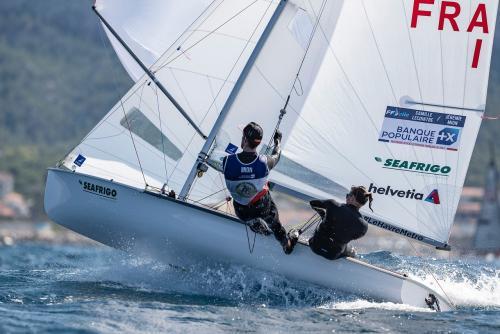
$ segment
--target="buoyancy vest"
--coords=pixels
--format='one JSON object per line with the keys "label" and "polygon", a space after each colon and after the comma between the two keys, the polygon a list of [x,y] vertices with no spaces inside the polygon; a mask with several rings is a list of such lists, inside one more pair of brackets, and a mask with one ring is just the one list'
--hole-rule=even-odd
{"label": "buoyancy vest", "polygon": [[268,192],[268,181],[269,169],[267,163],[267,157],[264,155],[258,155],[254,161],[246,164],[241,162],[238,158],[237,154],[226,156],[226,160],[224,166],[224,174],[227,188],[235,201],[242,205],[248,205],[256,202]]}

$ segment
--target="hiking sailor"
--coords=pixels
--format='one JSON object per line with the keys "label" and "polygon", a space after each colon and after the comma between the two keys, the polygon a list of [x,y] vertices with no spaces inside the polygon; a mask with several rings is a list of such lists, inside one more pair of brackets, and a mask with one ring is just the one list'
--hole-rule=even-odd
{"label": "hiking sailor", "polygon": [[225,157],[222,162],[222,166],[227,188],[231,194],[236,215],[251,226],[256,233],[260,227],[270,232],[269,228],[282,246],[285,253],[290,255],[297,241],[297,236],[288,237],[286,231],[280,222],[278,211],[269,191],[268,178],[269,171],[275,167],[280,159],[281,151],[280,145],[282,134],[278,129],[274,136],[274,148],[271,155],[258,154],[257,149],[263,137],[263,129],[256,122],[250,122],[243,130],[241,145],[243,152]]}
{"label": "hiking sailor", "polygon": [[311,207],[320,214],[322,221],[317,227],[313,236],[309,241],[310,248],[313,252],[326,258],[332,260],[348,256],[355,257],[355,251],[348,243],[353,240],[363,237],[367,233],[368,225],[359,212],[360,208],[369,201],[370,211],[373,198],[372,194],[365,189],[362,185],[358,187],[352,187],[350,192],[346,196],[346,204],[340,204],[332,199],[328,200],[314,200],[310,202]]}

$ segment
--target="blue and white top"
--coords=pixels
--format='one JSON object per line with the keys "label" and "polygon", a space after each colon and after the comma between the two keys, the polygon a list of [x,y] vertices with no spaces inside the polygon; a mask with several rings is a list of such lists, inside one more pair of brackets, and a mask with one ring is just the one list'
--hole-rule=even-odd
{"label": "blue and white top", "polygon": [[233,200],[242,205],[246,205],[254,203],[264,196],[269,191],[268,182],[269,169],[266,155],[258,155],[251,163],[245,163],[241,162],[236,154],[233,154],[226,157],[224,162],[224,174],[227,188],[231,194]]}

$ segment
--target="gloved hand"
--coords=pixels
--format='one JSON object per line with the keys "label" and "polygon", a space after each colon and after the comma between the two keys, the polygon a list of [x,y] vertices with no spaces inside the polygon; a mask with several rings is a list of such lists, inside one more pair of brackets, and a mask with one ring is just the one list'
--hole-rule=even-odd
{"label": "gloved hand", "polygon": [[278,128],[275,133],[273,138],[274,140],[275,145],[279,142],[280,142],[282,138],[282,134],[280,130]]}

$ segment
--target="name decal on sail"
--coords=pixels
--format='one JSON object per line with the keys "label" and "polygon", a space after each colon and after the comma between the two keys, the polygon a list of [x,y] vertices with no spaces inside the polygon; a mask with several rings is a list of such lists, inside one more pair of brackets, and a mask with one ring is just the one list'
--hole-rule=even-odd
{"label": "name decal on sail", "polygon": [[403,190],[393,188],[389,185],[385,187],[377,186],[371,183],[368,191],[374,194],[384,195],[387,196],[403,198],[407,199],[422,200],[426,202],[438,205],[440,204],[440,200],[438,191],[439,190],[435,189],[429,194],[424,198],[424,194],[416,191],[415,189]]}
{"label": "name decal on sail", "polygon": [[[489,34],[489,30],[486,4],[482,3],[477,4],[475,8],[471,8],[471,13],[472,15],[467,27],[463,26],[461,28],[457,22],[460,15],[468,15],[462,9],[460,3],[455,1],[440,1],[439,15],[439,17],[437,29],[440,31],[451,28],[454,32],[459,32],[465,29],[469,33],[478,31],[484,34]],[[432,17],[433,15],[435,0],[414,0],[411,22],[411,28],[417,28],[423,20],[419,20],[419,17]],[[483,39],[477,38],[474,44],[474,50],[471,67],[475,69],[478,68],[480,58]]]}
{"label": "name decal on sail", "polygon": [[79,180],[79,182],[82,187],[83,191],[109,199],[116,199],[117,195],[117,190],[110,188],[102,186],[85,181],[83,181]]}
{"label": "name decal on sail", "polygon": [[363,215],[364,220],[368,223],[370,224],[387,230],[419,241],[421,241],[425,238],[422,235],[409,231],[403,228],[397,227],[386,223],[380,220],[374,219],[370,217],[364,216]]}
{"label": "name decal on sail", "polygon": [[460,140],[461,131],[465,124],[466,116],[455,115],[402,108],[388,106],[386,110],[384,120],[381,131],[379,135],[379,141],[384,142],[411,145],[455,151],[458,151]]}
{"label": "name decal on sail", "polygon": [[444,166],[437,164],[424,163],[420,162],[403,160],[395,159],[391,158],[383,159],[379,157],[374,157],[376,162],[383,163],[382,168],[425,174],[428,174],[434,176],[448,176],[452,169],[450,166]]}

